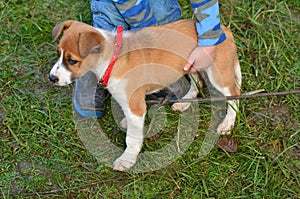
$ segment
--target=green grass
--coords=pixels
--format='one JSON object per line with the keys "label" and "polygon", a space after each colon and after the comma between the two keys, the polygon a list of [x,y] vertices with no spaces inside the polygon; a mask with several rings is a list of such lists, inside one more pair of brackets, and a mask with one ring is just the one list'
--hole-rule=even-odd
{"label": "green grass", "polygon": [[[210,109],[208,105],[200,105],[201,112],[200,127],[192,144],[182,156],[169,166],[156,171],[138,174],[117,172],[98,162],[84,146],[78,134],[72,112],[72,86],[62,87],[54,87],[48,80],[48,74],[56,57],[55,43],[51,43],[51,30],[55,24],[67,19],[75,19],[90,23],[89,1],[39,1],[7,0],[0,2],[0,125],[0,198],[155,198],[300,198],[300,122],[299,95],[242,100],[237,122],[230,137],[234,138],[239,144],[237,153],[226,153],[215,148],[205,158],[199,158],[199,152],[210,117]],[[241,1],[221,1],[220,11],[223,24],[229,26],[234,33],[243,74],[242,92],[264,89],[268,92],[300,89],[299,32],[299,21],[300,7],[298,1],[279,1],[275,0]],[[168,120],[164,132],[152,139],[146,139],[144,150],[154,150],[170,140],[176,131],[177,117],[167,106]],[[108,136],[119,146],[124,146],[124,133],[118,129],[108,108],[108,113],[99,122]],[[184,7],[183,18],[192,18],[187,1],[180,1]]]}

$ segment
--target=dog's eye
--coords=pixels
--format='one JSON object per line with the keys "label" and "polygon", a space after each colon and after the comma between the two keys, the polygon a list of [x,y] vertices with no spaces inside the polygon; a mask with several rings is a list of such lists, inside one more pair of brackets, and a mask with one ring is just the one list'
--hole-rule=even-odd
{"label": "dog's eye", "polygon": [[74,60],[70,58],[68,58],[68,62],[70,65],[74,65],[78,63],[78,61],[76,60]]}

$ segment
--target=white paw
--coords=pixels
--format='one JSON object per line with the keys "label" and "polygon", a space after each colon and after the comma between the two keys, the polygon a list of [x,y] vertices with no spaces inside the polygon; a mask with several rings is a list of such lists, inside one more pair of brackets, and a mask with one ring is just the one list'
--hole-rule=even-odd
{"label": "white paw", "polygon": [[191,103],[174,103],[172,106],[172,110],[182,112],[188,109],[191,105]]}
{"label": "white paw", "polygon": [[224,135],[226,134],[230,134],[231,132],[231,130],[234,125],[234,121],[223,120],[223,122],[222,123],[218,125],[217,130],[217,134]]}
{"label": "white paw", "polygon": [[133,154],[125,152],[118,158],[118,159],[114,161],[113,166],[113,168],[114,170],[123,171],[130,169],[136,162],[137,158],[137,154]]}
{"label": "white paw", "polygon": [[126,129],[127,129],[127,122],[126,117],[124,117],[119,124],[121,128]]}

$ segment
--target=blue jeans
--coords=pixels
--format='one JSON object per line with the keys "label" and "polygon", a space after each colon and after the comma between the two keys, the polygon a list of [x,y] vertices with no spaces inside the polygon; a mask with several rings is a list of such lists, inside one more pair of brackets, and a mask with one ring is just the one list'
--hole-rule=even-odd
{"label": "blue jeans", "polygon": [[[93,26],[99,28],[105,29],[110,31],[114,30],[116,26],[123,26],[127,30],[131,29],[117,9],[114,4],[111,0],[91,0],[91,9],[93,16]],[[179,4],[177,0],[148,0],[151,8],[152,9],[157,22],[157,24],[151,24],[154,25],[160,25],[169,23],[175,21],[179,20],[181,13],[181,9]]]}

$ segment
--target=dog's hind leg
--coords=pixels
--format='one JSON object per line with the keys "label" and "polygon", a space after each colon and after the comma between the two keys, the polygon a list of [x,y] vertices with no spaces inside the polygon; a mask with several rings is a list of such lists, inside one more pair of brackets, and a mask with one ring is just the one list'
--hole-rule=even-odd
{"label": "dog's hind leg", "polygon": [[[207,76],[212,86],[215,88],[225,96],[231,96],[240,95],[240,91],[241,83],[242,80],[240,68],[239,61],[236,59],[234,63],[234,67],[232,69],[228,69],[226,72],[221,74],[215,70],[214,66],[210,67],[206,71]],[[225,116],[224,118],[218,126],[217,129],[217,133],[220,134],[229,134],[231,130],[234,125],[236,117],[236,113],[238,109],[239,104],[239,100],[229,100],[227,103],[226,107],[227,111]],[[216,77],[216,75],[218,75],[221,77]]]}

